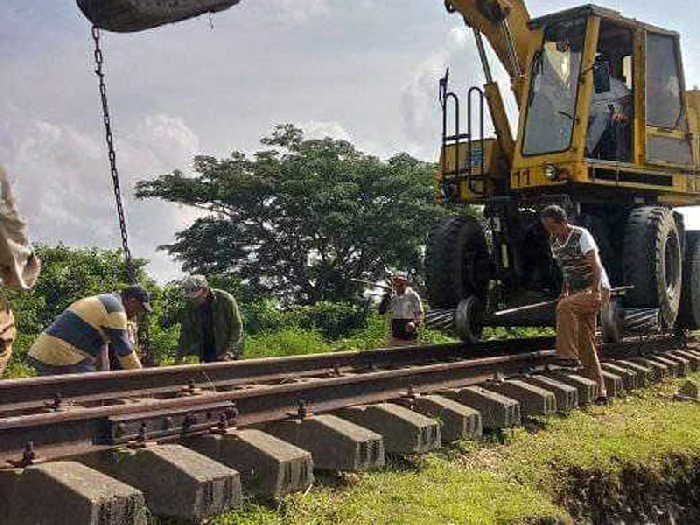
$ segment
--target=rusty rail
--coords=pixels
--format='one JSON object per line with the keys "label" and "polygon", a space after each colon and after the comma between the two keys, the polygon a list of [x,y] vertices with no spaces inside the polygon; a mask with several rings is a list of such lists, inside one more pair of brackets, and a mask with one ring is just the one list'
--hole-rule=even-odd
{"label": "rusty rail", "polygon": [[417,366],[403,369],[370,372],[282,385],[259,385],[226,392],[210,391],[182,398],[164,399],[143,399],[133,403],[88,408],[76,406],[66,410],[19,416],[0,419],[0,465],[20,459],[28,443],[32,442],[39,457],[52,459],[77,455],[139,439],[140,432],[144,439],[157,438],[160,443],[206,432],[220,425],[225,415],[225,425],[245,426],[292,417],[299,413],[301,402],[302,412],[322,413],[353,405],[371,403],[399,398],[411,391],[418,393],[481,383],[501,373],[506,376],[542,368],[554,354],[552,350]]}
{"label": "rusty rail", "polygon": [[184,365],[138,370],[66,375],[0,381],[0,418],[35,411],[47,405],[71,402],[94,403],[136,396],[168,396],[183,390],[200,388],[213,389],[233,388],[240,385],[273,383],[285,379],[336,375],[343,372],[393,368],[440,362],[452,359],[463,359],[497,355],[509,355],[553,348],[555,340],[549,336],[503,341],[490,341],[472,345],[456,343],[354,352],[341,352],[279,358],[269,358],[197,365]]}
{"label": "rusty rail", "polygon": [[[293,417],[302,417],[310,411],[322,413],[350,406],[399,399],[410,392],[423,393],[481,383],[497,375],[506,377],[543,369],[554,355],[551,337],[494,342],[470,346],[456,344],[354,353],[350,352],[278,359],[267,359],[136,371],[52,377],[0,382],[0,467],[19,461],[29,452],[45,459],[65,458],[132,442],[154,441],[166,442],[234,426],[243,427]],[[672,349],[684,345],[684,339],[661,337],[603,346],[608,357]],[[206,381],[181,386],[197,374],[206,374]],[[60,390],[68,395],[46,402],[47,394]],[[18,399],[23,392],[31,398],[28,402]]]}

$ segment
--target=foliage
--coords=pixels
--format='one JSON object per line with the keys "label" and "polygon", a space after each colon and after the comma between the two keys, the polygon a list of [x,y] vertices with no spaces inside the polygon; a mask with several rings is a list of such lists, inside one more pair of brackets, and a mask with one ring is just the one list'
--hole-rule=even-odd
{"label": "foliage", "polygon": [[362,305],[343,303],[319,302],[314,305],[300,306],[294,306],[283,308],[277,300],[264,300],[242,306],[246,329],[249,333],[270,332],[294,327],[306,330],[319,330],[323,337],[334,340],[347,335],[353,331],[365,327],[368,315],[368,304]]}
{"label": "foliage", "polygon": [[347,141],[326,138],[322,140],[305,139],[301,130],[291,125],[281,125],[260,142],[267,148],[249,157],[237,151],[225,159],[197,155],[194,160],[195,177],[186,177],[180,170],[137,183],[138,198],[157,198],[198,208],[208,213],[188,228],[176,233],[176,243],[162,247],[182,262],[186,271],[240,277],[253,295],[280,298],[283,302],[312,305],[321,301],[352,301],[359,297],[364,286],[350,279],[376,280],[385,277],[386,267],[397,267],[420,273],[422,267],[421,252],[429,227],[447,211],[433,203],[433,165],[402,154],[385,161],[361,152]]}
{"label": "foliage", "polygon": [[317,330],[307,330],[296,328],[287,328],[274,332],[264,332],[246,338],[244,353],[244,358],[281,357],[319,353],[330,351],[331,347]]}

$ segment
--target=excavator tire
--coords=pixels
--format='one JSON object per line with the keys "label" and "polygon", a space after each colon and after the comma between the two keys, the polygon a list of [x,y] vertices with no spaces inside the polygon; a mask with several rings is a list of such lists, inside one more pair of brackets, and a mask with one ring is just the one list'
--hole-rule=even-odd
{"label": "excavator tire", "polygon": [[485,299],[491,272],[490,256],[483,230],[475,218],[467,216],[458,216],[445,219],[434,227],[428,237],[425,263],[428,300],[432,308],[455,308],[463,298],[474,296],[481,300]]}
{"label": "excavator tire", "polygon": [[624,284],[635,286],[625,294],[625,306],[635,308],[659,308],[661,320],[664,329],[670,329],[674,324],[679,310],[682,282],[682,259],[680,234],[671,210],[661,207],[646,206],[633,209],[629,215],[625,229],[623,260]]}
{"label": "excavator tire", "polygon": [[683,265],[683,274],[680,307],[677,322],[677,326],[684,329],[695,330],[700,329],[700,231],[688,231],[686,234],[686,250]]}

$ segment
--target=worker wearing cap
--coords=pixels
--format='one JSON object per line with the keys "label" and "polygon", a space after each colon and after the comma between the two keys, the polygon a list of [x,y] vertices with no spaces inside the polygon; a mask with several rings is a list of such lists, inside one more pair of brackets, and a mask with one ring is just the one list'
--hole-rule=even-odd
{"label": "worker wearing cap", "polygon": [[179,362],[186,355],[195,355],[204,363],[237,359],[242,356],[243,324],[238,304],[232,295],[222,290],[211,288],[203,275],[192,275],[183,280],[181,287],[189,303],[182,317],[180,340],[177,358]]}
{"label": "worker wearing cap", "polygon": [[563,276],[563,286],[556,312],[556,351],[559,356],[575,365],[579,362],[583,367],[585,376],[595,381],[599,389],[599,402],[604,402],[607,397],[602,371],[595,346],[596,317],[604,302],[609,299],[610,289],[609,279],[602,265],[596,243],[590,232],[584,228],[569,224],[566,211],[558,206],[552,205],[545,208],[541,213],[541,220],[550,237],[550,244],[553,256],[561,268]]}
{"label": "worker wearing cap", "polygon": [[388,342],[388,346],[401,346],[413,343],[418,338],[417,329],[423,318],[423,309],[420,297],[409,285],[409,280],[405,274],[394,274],[392,278],[392,291],[386,294],[379,306],[379,314],[389,313],[390,319],[391,336]]}
{"label": "worker wearing cap", "polygon": [[151,311],[148,292],[140,286],[130,286],[118,293],[97,295],[78,300],[69,306],[38,338],[29,350],[29,362],[42,375],[50,375],[85,372],[109,369],[107,354],[107,344],[111,348],[123,369],[135,369],[142,367],[127,333],[127,319],[135,319],[143,313]]}

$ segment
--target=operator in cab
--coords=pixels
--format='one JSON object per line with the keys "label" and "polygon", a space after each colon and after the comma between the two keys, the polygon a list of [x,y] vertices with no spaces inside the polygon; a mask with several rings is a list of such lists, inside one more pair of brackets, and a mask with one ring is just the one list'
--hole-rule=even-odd
{"label": "operator in cab", "polygon": [[603,405],[607,400],[607,393],[595,345],[596,316],[610,296],[610,283],[606,272],[601,262],[597,245],[591,233],[584,228],[570,224],[565,209],[556,205],[549,205],[541,213],[541,220],[548,234],[553,257],[560,267],[563,275],[563,285],[556,311],[556,354],[563,359],[565,364],[572,366],[583,365],[583,375],[596,382],[599,394],[596,402]]}
{"label": "operator in cab", "polygon": [[624,81],[611,75],[611,63],[605,54],[601,53],[596,56],[593,69],[594,77],[594,92],[591,102],[587,140],[587,157],[596,159],[623,162],[629,162],[631,149],[630,140],[630,126],[632,102],[631,93]]}
{"label": "operator in cab", "polygon": [[122,369],[137,369],[142,367],[128,334],[127,321],[136,319],[145,312],[151,312],[151,307],[148,292],[140,286],[127,286],[119,293],[97,295],[78,300],[72,304],[42,333],[29,350],[29,363],[42,375],[52,375],[100,371],[109,369],[108,347],[116,356]]}
{"label": "operator in cab", "polygon": [[379,307],[379,314],[389,314],[390,320],[390,336],[387,342],[387,346],[403,346],[412,344],[418,339],[418,329],[423,319],[423,307],[419,294],[410,287],[408,277],[402,273],[392,275],[392,289],[384,295]]}

